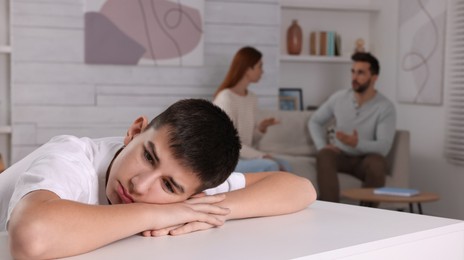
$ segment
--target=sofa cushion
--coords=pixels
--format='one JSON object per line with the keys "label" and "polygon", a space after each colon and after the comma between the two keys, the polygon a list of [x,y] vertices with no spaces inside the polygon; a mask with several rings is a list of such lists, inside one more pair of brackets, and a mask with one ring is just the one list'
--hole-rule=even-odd
{"label": "sofa cushion", "polygon": [[311,111],[261,111],[258,115],[259,120],[270,117],[274,117],[280,121],[280,124],[275,125],[268,128],[267,132],[263,137],[258,144],[258,149],[265,152],[291,155],[308,156],[315,155],[316,149],[310,136],[307,124],[310,117],[313,112]]}

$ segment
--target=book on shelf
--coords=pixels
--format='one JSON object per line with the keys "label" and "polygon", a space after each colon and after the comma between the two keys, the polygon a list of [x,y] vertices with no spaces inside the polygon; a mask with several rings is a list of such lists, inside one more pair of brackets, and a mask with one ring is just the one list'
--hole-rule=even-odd
{"label": "book on shelf", "polygon": [[310,55],[325,56],[341,56],[341,38],[339,34],[333,31],[314,31],[310,33],[309,48]]}
{"label": "book on shelf", "polygon": [[407,188],[386,187],[380,187],[382,188],[375,188],[374,190],[374,194],[383,195],[401,196],[406,197],[410,197],[416,195],[420,193],[419,190]]}

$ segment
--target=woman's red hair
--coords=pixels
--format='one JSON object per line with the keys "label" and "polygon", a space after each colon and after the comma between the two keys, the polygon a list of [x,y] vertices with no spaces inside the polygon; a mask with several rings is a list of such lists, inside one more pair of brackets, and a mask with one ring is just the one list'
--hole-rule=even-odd
{"label": "woman's red hair", "polygon": [[214,97],[216,97],[219,92],[225,89],[230,88],[236,85],[244,76],[248,69],[253,67],[261,60],[262,56],[261,52],[254,48],[249,46],[247,46],[240,49],[235,55],[232,62],[228,72],[224,80],[215,92]]}

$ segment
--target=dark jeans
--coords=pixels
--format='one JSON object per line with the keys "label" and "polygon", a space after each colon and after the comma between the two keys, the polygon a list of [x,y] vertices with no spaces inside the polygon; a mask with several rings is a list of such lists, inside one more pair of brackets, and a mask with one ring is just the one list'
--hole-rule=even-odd
{"label": "dark jeans", "polygon": [[317,169],[317,182],[319,190],[319,199],[324,201],[339,202],[340,198],[340,193],[339,182],[337,174],[339,172],[349,174],[361,180],[363,184],[362,187],[381,187],[385,185],[385,179],[388,172],[388,167],[385,159],[386,158],[378,154],[368,154],[360,156],[354,156],[348,155],[342,152],[338,153],[330,149],[323,149],[317,153],[317,161],[316,165]]}

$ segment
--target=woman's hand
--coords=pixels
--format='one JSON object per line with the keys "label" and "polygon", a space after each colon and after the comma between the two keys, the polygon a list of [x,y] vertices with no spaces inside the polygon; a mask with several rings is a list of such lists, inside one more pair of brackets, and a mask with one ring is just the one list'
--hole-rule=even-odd
{"label": "woman's hand", "polygon": [[267,128],[270,126],[275,125],[280,123],[280,121],[273,117],[269,118],[267,118],[261,121],[258,128],[260,132],[265,133],[267,132]]}

